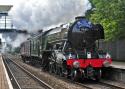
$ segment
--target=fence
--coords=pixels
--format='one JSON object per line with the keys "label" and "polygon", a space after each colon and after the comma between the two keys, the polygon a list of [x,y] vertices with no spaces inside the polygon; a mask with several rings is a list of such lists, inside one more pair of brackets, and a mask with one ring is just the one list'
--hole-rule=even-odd
{"label": "fence", "polygon": [[98,48],[103,49],[109,52],[111,55],[113,59],[113,60],[120,61],[125,61],[125,40],[116,40],[118,41],[114,41],[108,42],[100,41],[100,47]]}

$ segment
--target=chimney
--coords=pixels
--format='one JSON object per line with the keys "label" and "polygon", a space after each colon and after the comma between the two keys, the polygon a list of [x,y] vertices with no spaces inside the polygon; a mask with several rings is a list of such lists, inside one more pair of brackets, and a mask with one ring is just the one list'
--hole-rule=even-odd
{"label": "chimney", "polygon": [[84,16],[79,16],[75,17],[75,20],[83,19],[87,18]]}

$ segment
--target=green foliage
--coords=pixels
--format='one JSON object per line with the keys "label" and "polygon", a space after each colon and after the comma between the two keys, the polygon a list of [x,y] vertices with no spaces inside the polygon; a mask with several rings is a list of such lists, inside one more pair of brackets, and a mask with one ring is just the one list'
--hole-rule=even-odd
{"label": "green foliage", "polygon": [[109,41],[110,40],[120,39],[125,38],[125,0],[90,0],[90,1],[92,4],[93,8],[87,13],[87,17],[91,20],[96,23],[100,23],[104,26],[106,39],[107,40]]}

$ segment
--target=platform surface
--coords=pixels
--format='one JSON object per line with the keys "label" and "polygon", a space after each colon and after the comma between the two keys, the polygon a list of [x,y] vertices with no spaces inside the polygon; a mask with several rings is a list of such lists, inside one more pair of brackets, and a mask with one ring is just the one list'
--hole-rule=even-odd
{"label": "platform surface", "polygon": [[5,66],[3,62],[2,56],[0,54],[0,89],[13,89],[12,85],[8,76]]}
{"label": "platform surface", "polygon": [[111,65],[112,68],[125,69],[125,62],[119,62],[113,61]]}

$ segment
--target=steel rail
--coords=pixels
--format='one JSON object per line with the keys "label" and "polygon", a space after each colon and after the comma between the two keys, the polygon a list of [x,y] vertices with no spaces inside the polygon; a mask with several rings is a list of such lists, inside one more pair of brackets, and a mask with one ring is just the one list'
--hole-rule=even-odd
{"label": "steel rail", "polygon": [[21,89],[21,88],[15,77],[12,72],[9,66],[5,60],[5,58],[3,58],[4,60],[3,61],[5,66],[7,70],[7,72],[11,81],[12,84],[14,89]]}
{"label": "steel rail", "polygon": [[[55,89],[53,88],[48,84],[38,78],[27,70],[25,69],[21,66],[12,60],[8,58],[9,59],[5,59],[5,60],[9,60],[13,63],[19,68],[27,74],[36,81],[42,86],[46,89]],[[17,81],[15,77],[14,79]],[[19,89],[21,89],[20,87]],[[19,84],[18,83],[18,85],[19,85]]]}

